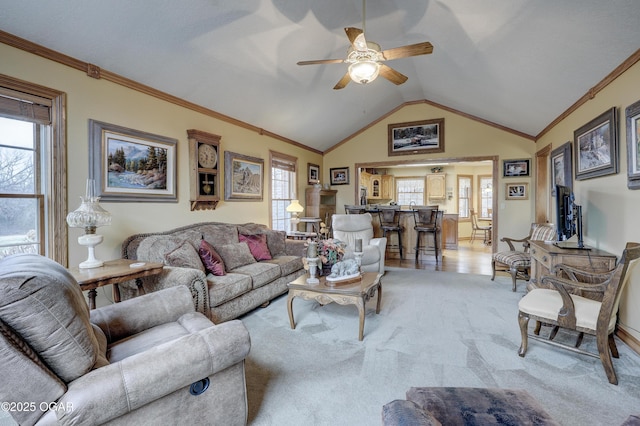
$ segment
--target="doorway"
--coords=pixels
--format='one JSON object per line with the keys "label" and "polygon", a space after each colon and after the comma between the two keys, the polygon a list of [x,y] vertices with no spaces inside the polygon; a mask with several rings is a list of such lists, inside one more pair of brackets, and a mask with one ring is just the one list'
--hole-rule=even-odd
{"label": "doorway", "polygon": [[[498,156],[484,156],[482,157],[464,157],[415,160],[390,161],[355,164],[355,180],[358,184],[354,185],[354,196],[355,204],[361,204],[361,171],[368,169],[409,169],[421,166],[427,167],[454,166],[470,166],[482,164],[489,166],[493,191],[494,191],[491,202],[492,227],[491,236],[491,241],[497,241],[499,226],[499,208],[497,193],[499,172],[499,161]],[[476,240],[473,244],[468,240],[460,239],[457,250],[444,249],[443,253],[447,259],[438,265],[428,260],[421,261],[417,264],[413,261],[389,261],[388,266],[408,267],[425,269],[448,270],[471,273],[490,274],[491,265],[491,256],[497,249],[497,244],[486,245]],[[472,223],[468,219],[463,226],[470,227]],[[451,185],[447,185],[447,198],[450,194]]]}

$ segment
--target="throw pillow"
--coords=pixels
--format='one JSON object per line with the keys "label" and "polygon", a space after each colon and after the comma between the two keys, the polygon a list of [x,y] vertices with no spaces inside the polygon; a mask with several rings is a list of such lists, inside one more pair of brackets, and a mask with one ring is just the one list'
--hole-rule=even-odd
{"label": "throw pillow", "polygon": [[241,243],[236,243],[224,245],[218,248],[220,255],[224,261],[225,267],[227,271],[231,271],[239,267],[257,262],[251,253],[248,246],[245,242]]}
{"label": "throw pillow", "polygon": [[221,276],[225,275],[225,262],[212,245],[207,242],[204,238],[202,238],[200,244],[198,252],[201,260],[205,268],[206,272],[214,275]]}
{"label": "throw pillow", "polygon": [[185,241],[174,249],[168,252],[164,255],[165,263],[170,266],[198,269],[205,273],[205,268],[198,253],[193,245],[189,241]]}
{"label": "throw pillow", "polygon": [[256,261],[268,260],[272,260],[272,257],[267,244],[267,234],[259,234],[249,235],[239,234],[239,242],[245,242],[248,246],[250,251]]}

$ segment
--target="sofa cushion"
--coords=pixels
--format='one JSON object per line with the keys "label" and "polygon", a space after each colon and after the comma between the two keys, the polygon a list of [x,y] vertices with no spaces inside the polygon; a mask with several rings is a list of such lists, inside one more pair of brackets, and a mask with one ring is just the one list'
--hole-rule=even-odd
{"label": "sofa cushion", "polygon": [[205,267],[204,267],[198,252],[192,244],[188,241],[184,241],[178,247],[164,254],[165,264],[171,266],[178,267],[193,268],[205,272]]}
{"label": "sofa cushion", "polygon": [[239,234],[239,242],[245,242],[248,246],[250,251],[256,261],[268,260],[272,259],[272,256],[267,245],[267,238],[266,234],[259,234],[249,235]]}
{"label": "sofa cushion", "polygon": [[157,235],[151,235],[141,241],[136,251],[136,259],[151,262],[165,263],[166,261],[164,257],[165,254],[172,251],[184,242],[185,238],[177,236]]}
{"label": "sofa cushion", "polygon": [[228,244],[219,247],[218,251],[224,262],[226,271],[232,271],[239,267],[246,265],[257,262],[251,253],[247,244],[243,242],[241,243]]}
{"label": "sofa cushion", "polygon": [[278,255],[269,260],[264,262],[278,265],[280,268],[280,276],[287,276],[295,272],[304,268],[301,256]]}
{"label": "sofa cushion", "polygon": [[240,235],[257,235],[264,234],[267,238],[267,244],[272,257],[286,254],[286,231],[272,230],[263,225],[257,224],[245,224],[238,226],[238,231]]}
{"label": "sofa cushion", "polygon": [[233,270],[234,273],[245,274],[250,276],[252,281],[252,288],[254,289],[260,287],[273,281],[281,276],[281,270],[279,266],[266,261],[262,262],[253,263],[239,267]]}
{"label": "sofa cushion", "polygon": [[402,400],[395,400],[383,406],[382,415],[382,425],[387,426],[441,426],[441,423],[437,420],[429,413],[412,401]]}
{"label": "sofa cushion", "polygon": [[236,273],[228,273],[224,276],[215,276],[211,274],[207,275],[207,280],[209,296],[209,303],[211,307],[216,307],[237,297],[251,290],[252,286],[252,280],[249,275]]}
{"label": "sofa cushion", "polygon": [[210,273],[214,275],[221,276],[225,275],[225,264],[222,258],[212,245],[207,242],[203,237],[200,242],[200,246],[198,252],[203,265],[207,273]]}
{"label": "sofa cushion", "polygon": [[89,320],[89,309],[79,285],[67,270],[52,260],[42,256],[31,254],[22,254],[7,257],[0,262],[0,318],[34,350],[38,353],[46,365],[66,383],[86,374],[95,365],[99,350],[98,343]]}

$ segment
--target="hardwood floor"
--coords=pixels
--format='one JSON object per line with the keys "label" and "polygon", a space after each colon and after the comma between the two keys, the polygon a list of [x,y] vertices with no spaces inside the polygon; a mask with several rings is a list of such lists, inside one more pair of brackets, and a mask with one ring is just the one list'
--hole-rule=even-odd
{"label": "hardwood floor", "polygon": [[400,260],[397,253],[388,253],[385,262],[385,266],[438,271],[443,271],[487,275],[491,275],[491,246],[486,245],[479,241],[471,243],[467,240],[459,241],[458,250],[444,250],[443,255],[437,265],[433,253],[423,254],[417,264],[414,260],[414,256],[413,252],[405,253],[405,260]]}

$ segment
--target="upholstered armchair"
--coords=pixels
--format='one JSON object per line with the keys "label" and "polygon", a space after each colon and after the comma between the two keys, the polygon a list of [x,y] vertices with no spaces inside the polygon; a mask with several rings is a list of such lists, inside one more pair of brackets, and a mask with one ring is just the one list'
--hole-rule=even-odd
{"label": "upholstered armchair", "polygon": [[[519,279],[529,280],[530,276],[531,262],[531,257],[529,251],[529,240],[535,240],[548,241],[556,239],[556,231],[553,224],[545,223],[540,224],[536,223],[532,223],[528,236],[518,239],[504,237],[500,240],[505,242],[509,245],[509,250],[495,253],[492,258],[492,275],[491,280],[494,280],[497,271],[501,271],[508,272],[512,278],[512,291],[516,292],[516,280]],[[515,243],[522,243],[522,250],[516,249]]]}
{"label": "upholstered armchair", "polygon": [[384,275],[385,254],[387,238],[374,238],[372,221],[372,217],[370,213],[364,214],[334,214],[332,218],[333,238],[343,241],[347,244],[347,251],[345,258],[353,257],[353,253],[356,239],[362,239],[363,250],[362,265],[362,270],[366,272],[377,272]]}
{"label": "upholstered armchair", "polygon": [[8,403],[9,413],[20,425],[63,424],[91,425],[106,424],[247,424],[247,410],[244,361],[250,349],[249,333],[239,320],[216,325],[194,309],[193,299],[187,287],[179,286],[89,311],[79,286],[65,268],[49,259],[38,255],[23,254],[7,257],[0,262],[0,401]]}

